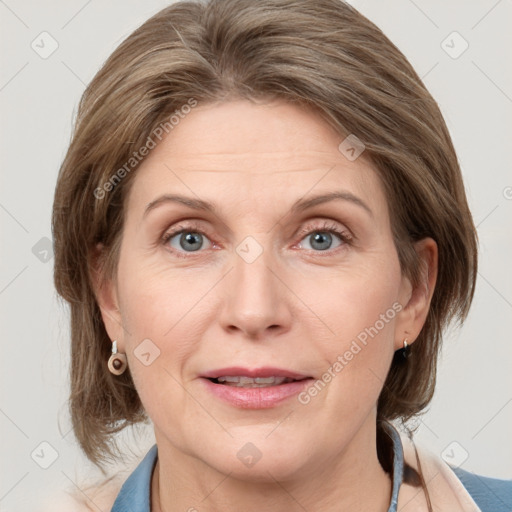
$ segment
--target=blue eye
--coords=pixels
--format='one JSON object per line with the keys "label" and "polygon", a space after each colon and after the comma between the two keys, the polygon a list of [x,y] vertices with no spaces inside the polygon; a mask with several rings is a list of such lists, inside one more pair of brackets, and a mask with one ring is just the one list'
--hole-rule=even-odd
{"label": "blue eye", "polygon": [[[179,252],[183,251],[186,252],[195,252],[200,250],[203,246],[205,241],[209,241],[205,234],[199,231],[195,231],[183,229],[181,231],[169,233],[164,237],[164,243],[168,244],[175,250]],[[174,242],[173,239],[177,239]]]}
{"label": "blue eye", "polygon": [[[344,238],[342,233],[330,231],[322,231],[316,230],[305,237],[303,240],[309,240],[313,250],[324,251],[329,249],[333,249],[341,245]],[[333,235],[334,235],[341,240],[335,247],[332,247],[333,241]]]}
{"label": "blue eye", "polygon": [[[347,230],[341,227],[338,223],[331,220],[321,222],[320,226],[317,221],[307,225],[297,234],[302,237],[300,245],[302,248],[302,241],[307,240],[311,248],[305,247],[308,250],[323,256],[328,256],[338,252],[337,249],[343,250],[344,246],[350,246],[353,241],[352,234]],[[338,239],[338,243],[333,248],[333,236]]]}

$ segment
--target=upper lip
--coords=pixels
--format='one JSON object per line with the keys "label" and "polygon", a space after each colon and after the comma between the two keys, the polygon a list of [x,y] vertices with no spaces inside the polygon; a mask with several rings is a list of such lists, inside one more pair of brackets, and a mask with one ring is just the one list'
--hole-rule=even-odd
{"label": "upper lip", "polygon": [[213,379],[224,376],[245,376],[253,378],[262,377],[285,377],[297,380],[302,380],[311,376],[280,368],[270,367],[253,368],[253,369],[241,367],[226,367],[228,368],[215,369],[204,373],[200,376],[206,378]]}

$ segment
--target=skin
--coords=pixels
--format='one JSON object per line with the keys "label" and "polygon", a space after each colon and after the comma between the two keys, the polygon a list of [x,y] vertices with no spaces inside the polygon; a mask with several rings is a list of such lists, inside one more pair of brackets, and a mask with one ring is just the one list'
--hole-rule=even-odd
{"label": "skin", "polygon": [[[137,390],[154,426],[159,458],[152,479],[152,510],[247,511],[352,510],[387,511],[391,494],[391,479],[378,462],[376,447],[376,404],[395,351],[402,348],[404,338],[413,343],[425,322],[437,274],[437,246],[430,237],[415,244],[429,271],[415,289],[402,274],[392,236],[387,202],[378,174],[364,154],[351,162],[337,148],[344,139],[314,112],[281,102],[255,103],[243,100],[196,106],[147,157],[139,167],[127,203],[117,279],[97,288],[97,297],[110,339],[117,340],[119,352],[126,353]],[[276,366],[320,378],[365,328],[372,326],[395,303],[402,308],[307,405],[293,397],[273,409],[247,410],[228,405],[208,392],[198,377],[203,371],[235,365],[249,367]],[[364,201],[372,213],[350,201],[336,199],[291,215],[290,206],[297,200],[336,190],[346,190]],[[167,201],[143,216],[147,205],[166,192],[211,201],[219,210],[214,214]],[[180,233],[163,244],[162,235],[178,227],[205,233],[197,251],[180,246]],[[146,367],[133,352],[145,338],[160,350],[160,355]],[[236,252],[236,248],[250,235],[263,252],[250,264]],[[347,243],[334,234],[320,250],[313,237],[325,232],[325,221],[353,238]],[[250,441],[262,452],[260,460],[249,468],[236,455]]]}

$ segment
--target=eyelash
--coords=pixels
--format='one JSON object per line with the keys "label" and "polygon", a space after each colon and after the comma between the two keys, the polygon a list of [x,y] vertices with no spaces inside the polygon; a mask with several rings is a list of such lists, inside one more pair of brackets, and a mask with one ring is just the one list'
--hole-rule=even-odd
{"label": "eyelash", "polygon": [[[353,238],[349,232],[340,228],[335,222],[323,220],[320,225],[312,223],[307,225],[298,232],[299,242],[307,235],[317,232],[328,233],[332,233],[336,235],[340,238],[342,245],[332,250],[320,251],[308,250],[322,257],[327,256],[331,256],[339,250],[343,250],[344,246],[352,244]],[[200,234],[209,238],[208,234],[193,223],[189,225],[179,225],[174,229],[164,234],[161,240],[162,245],[167,245],[170,239],[179,234],[186,232],[191,232]],[[169,249],[171,252],[179,257],[188,258],[192,256],[185,256],[182,254],[189,254],[193,256],[194,252],[186,253],[172,249]]]}

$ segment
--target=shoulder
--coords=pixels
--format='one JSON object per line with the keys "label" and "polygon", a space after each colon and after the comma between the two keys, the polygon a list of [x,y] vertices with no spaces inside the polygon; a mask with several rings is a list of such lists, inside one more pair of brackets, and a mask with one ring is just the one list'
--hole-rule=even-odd
{"label": "shoulder", "polygon": [[54,494],[48,497],[40,512],[85,512],[110,511],[122,485],[122,480],[117,477],[103,481],[100,484],[69,488],[60,492],[56,495]]}
{"label": "shoulder", "polygon": [[483,512],[491,511],[496,512],[504,511],[508,512],[512,510],[512,480],[508,480],[493,478],[476,474],[463,469],[449,466],[459,479]]}
{"label": "shoulder", "polygon": [[422,470],[433,505],[438,505],[438,510],[444,510],[470,512],[495,512],[512,512],[512,480],[502,480],[478,475],[462,469],[451,466],[421,442],[412,441],[401,433],[405,461],[416,470],[418,469],[414,447],[416,447]]}

